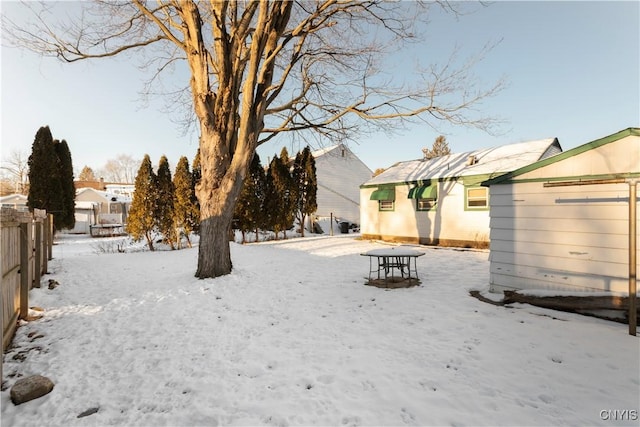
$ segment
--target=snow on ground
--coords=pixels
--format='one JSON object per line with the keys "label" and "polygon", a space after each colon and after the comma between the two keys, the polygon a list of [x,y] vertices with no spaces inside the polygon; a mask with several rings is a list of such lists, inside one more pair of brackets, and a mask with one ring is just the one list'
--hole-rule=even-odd
{"label": "snow on ground", "polygon": [[[488,288],[488,252],[415,247],[426,254],[417,260],[422,287],[388,290],[363,285],[370,265],[361,252],[385,246],[348,234],[273,241],[247,245],[232,244],[233,274],[215,279],[194,279],[198,248],[171,251],[112,253],[113,240],[60,235],[42,288],[30,291],[30,304],[45,308],[44,318],[19,326],[13,346],[4,356],[5,383],[0,397],[2,426],[193,426],[240,425],[295,426],[299,425],[364,426],[444,425],[449,426],[638,425],[640,384],[638,369],[639,343],[622,324],[523,305],[500,307],[478,301],[467,294],[471,290]],[[51,394],[15,407],[10,401],[9,389],[18,378],[36,374],[47,376],[56,384]],[[55,278],[61,285],[49,291],[46,280]],[[98,412],[80,419],[76,416],[93,407]]]}

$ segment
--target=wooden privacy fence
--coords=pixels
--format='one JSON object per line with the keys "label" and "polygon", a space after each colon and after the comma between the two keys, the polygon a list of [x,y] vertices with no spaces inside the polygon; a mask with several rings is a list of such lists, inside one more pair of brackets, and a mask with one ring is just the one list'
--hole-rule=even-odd
{"label": "wooden privacy fence", "polygon": [[53,236],[51,215],[47,215],[46,211],[36,209],[33,213],[20,211],[10,208],[0,208],[0,219],[1,277],[0,302],[2,325],[2,347],[3,353],[10,343],[16,329],[18,320],[26,318],[28,314],[28,291],[34,287],[40,287],[41,275],[47,272],[47,263],[52,257],[51,253]]}

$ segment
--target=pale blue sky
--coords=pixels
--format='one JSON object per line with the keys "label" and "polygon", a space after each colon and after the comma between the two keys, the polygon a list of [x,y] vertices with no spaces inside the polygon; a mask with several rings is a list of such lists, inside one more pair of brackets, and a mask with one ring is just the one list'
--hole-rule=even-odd
{"label": "pale blue sky", "polygon": [[[419,158],[423,147],[430,146],[440,133],[444,133],[452,151],[457,152],[556,136],[565,150],[630,127],[640,127],[640,1],[623,2],[496,2],[487,7],[474,8],[475,13],[459,17],[439,13],[431,18],[429,43],[399,52],[394,64],[412,64],[417,57],[428,63],[446,60],[454,47],[460,45],[462,57],[475,53],[485,44],[501,40],[474,72],[480,81],[489,84],[505,75],[510,85],[495,97],[479,106],[485,114],[505,119],[500,135],[495,137],[474,129],[444,126],[437,131],[421,123],[390,137],[384,134],[369,136],[349,147],[373,170],[404,160]],[[76,170],[86,165],[99,170],[107,160],[125,153],[139,159],[148,153],[155,165],[164,153],[173,168],[182,154],[192,160],[197,148],[197,133],[182,136],[180,130],[162,110],[163,104],[156,100],[146,107],[138,98],[144,79],[135,66],[125,60],[101,60],[69,64],[2,47],[1,77],[2,157],[17,148],[29,154],[35,133],[40,126],[49,125],[55,138],[67,140]],[[264,163],[290,141],[281,139],[258,149]],[[1,1],[2,13],[10,13],[16,5]]]}

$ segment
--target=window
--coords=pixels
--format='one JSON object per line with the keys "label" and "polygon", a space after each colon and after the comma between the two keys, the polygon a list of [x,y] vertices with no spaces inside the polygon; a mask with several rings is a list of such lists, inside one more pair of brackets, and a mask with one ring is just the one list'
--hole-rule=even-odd
{"label": "window", "polygon": [[417,211],[426,211],[434,209],[436,206],[437,196],[438,190],[438,186],[437,182],[428,182],[421,185],[417,185],[409,190],[408,198],[416,199],[416,207]]}
{"label": "window", "polygon": [[435,208],[436,204],[436,199],[434,198],[419,198],[421,199],[417,199],[417,210],[420,211],[425,211],[430,210]]}
{"label": "window", "polygon": [[488,209],[488,188],[484,187],[477,187],[475,188],[466,188],[466,209]]}
{"label": "window", "polygon": [[380,185],[377,189],[373,191],[369,199],[378,201],[379,211],[393,211],[395,202],[395,185]]}
{"label": "window", "polygon": [[393,211],[394,209],[394,200],[379,200],[379,210],[382,211]]}

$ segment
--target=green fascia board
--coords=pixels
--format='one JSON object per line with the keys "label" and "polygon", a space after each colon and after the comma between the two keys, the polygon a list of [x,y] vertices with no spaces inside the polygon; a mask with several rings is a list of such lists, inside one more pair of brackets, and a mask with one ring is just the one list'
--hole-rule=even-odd
{"label": "green fascia board", "polygon": [[420,180],[404,181],[400,181],[392,183],[374,184],[364,184],[360,185],[360,189],[388,187],[394,188],[401,185],[428,186],[436,185],[438,182],[453,181],[457,181],[460,177],[447,177],[445,178],[439,178]]}
{"label": "green fascia board", "polygon": [[[464,176],[461,177],[464,186],[468,187],[469,186],[480,186],[484,182],[496,177],[496,173],[492,174],[484,174]],[[502,177],[502,174],[498,175]]]}
{"label": "green fascia board", "polygon": [[516,177],[540,168],[578,155],[601,146],[614,142],[629,136],[640,136],[640,128],[635,128],[631,127],[623,130],[611,135],[598,139],[542,160],[536,162],[487,181],[481,185],[488,186],[510,182]]}
{"label": "green fascia board", "polygon": [[421,186],[417,186],[410,189],[408,195],[409,199],[437,199],[437,185],[423,185]]}
{"label": "green fascia board", "polygon": [[[547,182],[574,181],[597,180],[624,179],[636,179],[640,178],[640,172],[635,173],[631,173],[609,174],[569,176],[547,177],[524,179],[511,180],[503,182],[499,184],[518,183]],[[483,186],[488,186],[493,184],[483,183]]]}
{"label": "green fascia board", "polygon": [[381,186],[376,190],[370,195],[370,200],[395,200],[395,186]]}

